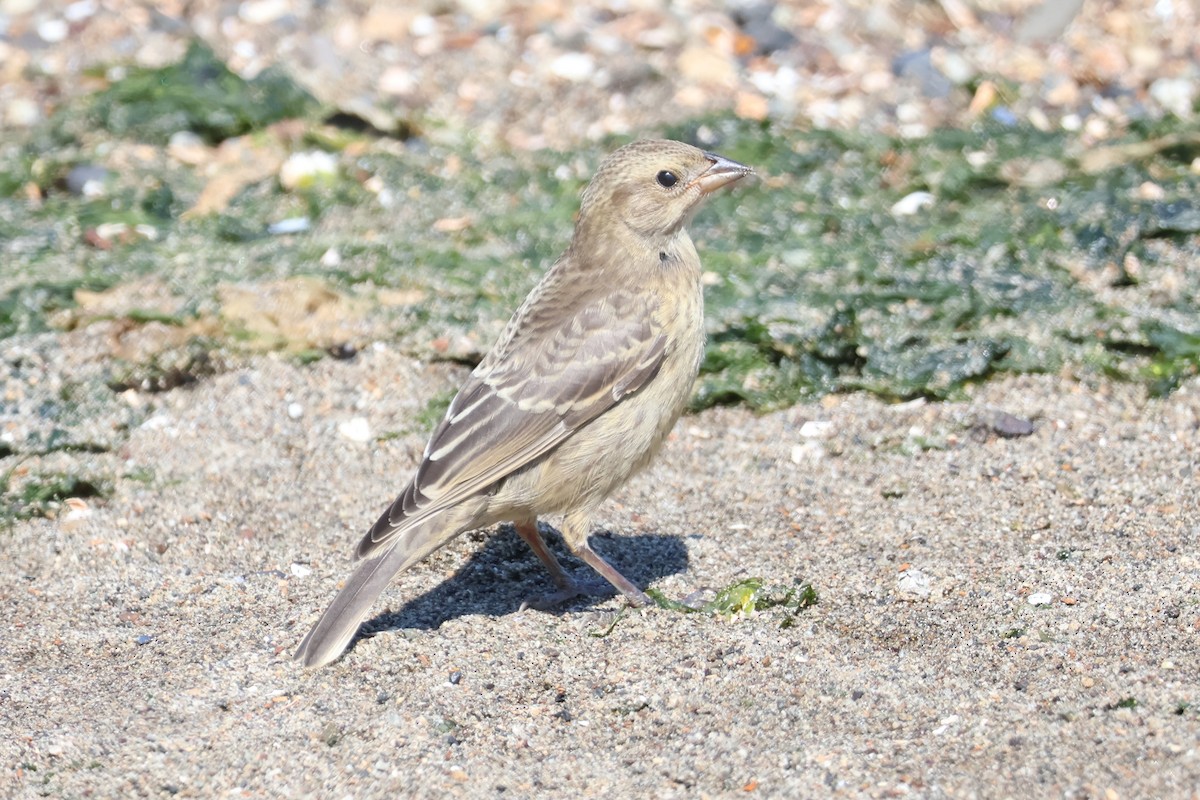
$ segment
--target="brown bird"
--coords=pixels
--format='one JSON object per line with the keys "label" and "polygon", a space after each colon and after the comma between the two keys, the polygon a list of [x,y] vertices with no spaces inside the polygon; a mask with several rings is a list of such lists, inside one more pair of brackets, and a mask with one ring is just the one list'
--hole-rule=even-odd
{"label": "brown bird", "polygon": [[569,549],[637,605],[649,602],[648,597],[589,547],[590,519],[605,498],[652,459],[685,407],[701,361],[705,339],[700,260],[685,227],[708,194],[752,172],[748,166],[676,141],[646,140],[631,143],[609,155],[585,190],[572,242],[516,312],[495,345],[467,379],[429,440],[413,480],[358,544],[357,555],[364,560],[300,645],[295,657],[309,667],[327,664],[343,653],[373,603],[396,575],[463,533],[509,520],[550,572],[560,590],[553,599],[560,601],[580,592],[546,546],[537,529],[538,515],[563,514],[562,535]]}

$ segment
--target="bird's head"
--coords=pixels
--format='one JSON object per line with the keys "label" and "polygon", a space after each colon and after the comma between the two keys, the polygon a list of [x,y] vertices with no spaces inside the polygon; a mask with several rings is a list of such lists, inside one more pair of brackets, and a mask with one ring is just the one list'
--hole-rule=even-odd
{"label": "bird's head", "polygon": [[624,146],[606,158],[583,194],[580,216],[580,227],[626,227],[642,237],[653,240],[672,236],[686,225],[708,194],[751,173],[750,167],[684,143],[668,140],[639,140]]}

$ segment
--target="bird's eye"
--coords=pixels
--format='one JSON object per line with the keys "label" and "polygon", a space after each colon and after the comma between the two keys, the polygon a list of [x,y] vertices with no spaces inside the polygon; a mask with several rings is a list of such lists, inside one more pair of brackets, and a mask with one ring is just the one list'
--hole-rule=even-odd
{"label": "bird's eye", "polygon": [[674,186],[679,180],[676,174],[668,170],[664,170],[657,173],[656,179],[660,186],[667,188]]}

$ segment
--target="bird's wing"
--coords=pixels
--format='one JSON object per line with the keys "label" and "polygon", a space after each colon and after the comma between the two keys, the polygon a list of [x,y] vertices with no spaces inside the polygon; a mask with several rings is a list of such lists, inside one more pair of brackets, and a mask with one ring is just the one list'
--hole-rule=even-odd
{"label": "bird's wing", "polygon": [[657,373],[667,352],[667,339],[653,324],[654,299],[643,294],[616,288],[571,304],[546,296],[522,309],[510,324],[511,331],[473,373],[452,402],[442,423],[433,433],[412,483],[403,491],[358,546],[359,557],[369,556],[384,547],[402,527],[407,529],[423,519],[486,489],[505,477],[539,459],[578,429],[648,382]]}

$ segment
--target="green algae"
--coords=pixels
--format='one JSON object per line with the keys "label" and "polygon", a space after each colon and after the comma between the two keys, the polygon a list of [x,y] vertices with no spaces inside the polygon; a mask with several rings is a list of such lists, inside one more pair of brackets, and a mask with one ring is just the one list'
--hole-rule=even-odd
{"label": "green algae", "polygon": [[798,583],[787,587],[767,585],[761,578],[753,577],[737,581],[717,591],[713,599],[699,605],[692,605],[671,599],[652,587],[646,592],[659,608],[682,613],[698,613],[725,616],[748,615],[774,608],[782,609],[784,616],[780,626],[784,628],[792,627],[795,615],[804,609],[817,604],[819,600],[817,590],[809,583]]}
{"label": "green algae", "polygon": [[252,80],[245,80],[233,73],[202,43],[194,40],[180,63],[156,69],[132,68],[121,78],[95,96],[90,113],[98,125],[118,137],[129,137],[149,142],[164,143],[177,131],[189,131],[212,143],[260,129],[282,119],[303,117],[317,107],[313,98],[289,78],[275,69],[268,69]]}
{"label": "green algae", "polygon": [[39,517],[52,517],[57,514],[66,500],[73,498],[105,498],[112,494],[112,480],[106,477],[86,476],[64,471],[38,472],[25,477],[19,486],[12,486],[13,470],[0,474],[0,523],[7,524],[17,520]]}
{"label": "green algae", "polygon": [[[987,124],[916,139],[817,131],[714,117],[665,131],[754,166],[758,176],[712,198],[691,227],[704,263],[709,341],[692,408],[735,402],[770,410],[833,392],[865,390],[890,399],[961,397],[970,386],[1002,373],[1049,372],[1137,381],[1161,395],[1200,371],[1200,217],[1197,139],[1165,121],[1134,130],[1097,159],[1073,134]],[[382,289],[407,290],[422,300],[377,307],[378,334],[421,356],[471,360],[484,350],[528,290],[567,243],[581,188],[612,141],[584,153],[479,153],[468,140],[435,129],[400,146],[319,123],[313,102],[277,75],[243,82],[197,45],[178,66],[129,72],[95,97],[0,149],[0,254],[11,267],[0,278],[0,339],[49,329],[55,312],[71,306],[76,287],[99,288],[155,274],[199,308],[212,308],[217,286],[313,275],[368,299]],[[338,175],[303,190],[286,191],[273,176],[252,181],[215,214],[187,217],[204,183],[193,169],[165,158],[115,174],[104,198],[74,197],[60,187],[70,165],[97,161],[119,137],[160,144],[180,129],[214,142],[236,135],[271,136],[264,127],[285,116],[305,119],[304,146],[355,150],[340,156]],[[154,235],[130,236],[102,249],[87,234],[105,222],[150,227]],[[310,228],[295,234],[273,235],[271,224],[301,216]],[[440,354],[433,341],[476,341],[477,351]],[[920,191],[930,203],[905,210],[895,204]],[[21,197],[30,184],[45,195],[39,204]],[[244,344],[231,337],[220,344],[235,351]]]}

